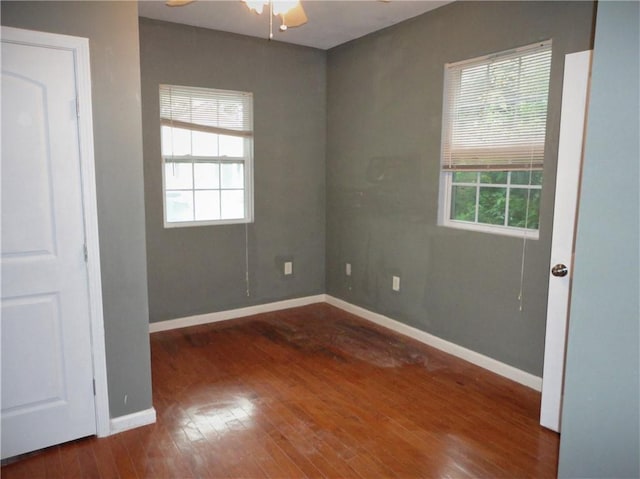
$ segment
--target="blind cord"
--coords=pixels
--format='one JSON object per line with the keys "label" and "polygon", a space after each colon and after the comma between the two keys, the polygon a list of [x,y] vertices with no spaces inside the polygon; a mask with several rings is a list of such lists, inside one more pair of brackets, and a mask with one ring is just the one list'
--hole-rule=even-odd
{"label": "blind cord", "polygon": [[527,240],[526,235],[523,239],[522,252],[521,268],[520,279],[520,287],[518,296],[519,306],[519,311],[522,312],[523,310],[523,294],[524,274],[525,268],[526,246]]}
{"label": "blind cord", "polygon": [[524,290],[524,284],[525,262],[526,255],[527,233],[529,214],[532,179],[533,147],[532,149],[532,153],[530,158],[529,171],[527,195],[525,214],[525,231],[523,234],[523,240],[521,260],[520,287],[518,296],[519,306],[519,311],[523,312]]}
{"label": "blind cord", "polygon": [[246,296],[250,298],[250,288],[249,269],[249,265],[248,234],[248,223],[245,223],[245,276],[246,292]]}
{"label": "blind cord", "polygon": [[269,0],[269,40],[273,40],[273,1]]}

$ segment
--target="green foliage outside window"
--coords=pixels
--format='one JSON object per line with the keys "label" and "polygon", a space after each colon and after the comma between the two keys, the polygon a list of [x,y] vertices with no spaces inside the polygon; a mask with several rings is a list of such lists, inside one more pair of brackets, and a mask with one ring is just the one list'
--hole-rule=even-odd
{"label": "green foliage outside window", "polygon": [[539,213],[542,176],[542,171],[501,171],[479,172],[462,172],[458,171],[453,173],[453,183],[451,203],[451,220],[524,228],[534,230],[539,229]]}

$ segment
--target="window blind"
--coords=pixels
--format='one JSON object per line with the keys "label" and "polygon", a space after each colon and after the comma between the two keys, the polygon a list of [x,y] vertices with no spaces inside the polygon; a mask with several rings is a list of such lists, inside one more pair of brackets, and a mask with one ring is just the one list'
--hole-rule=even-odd
{"label": "window blind", "polygon": [[542,169],[543,165],[551,53],[551,40],[503,53],[446,65],[445,70],[445,93],[443,115],[442,166],[443,170],[493,170]]}
{"label": "window blind", "polygon": [[252,93],[169,85],[160,85],[160,116],[162,125],[204,132],[235,136],[251,137],[253,133]]}

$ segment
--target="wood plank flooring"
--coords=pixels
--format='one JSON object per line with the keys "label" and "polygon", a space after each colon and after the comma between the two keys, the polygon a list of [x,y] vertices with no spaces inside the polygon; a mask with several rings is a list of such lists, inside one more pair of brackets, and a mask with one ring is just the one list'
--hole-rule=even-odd
{"label": "wood plank flooring", "polygon": [[547,478],[556,477],[559,436],[538,426],[540,394],[410,339],[387,331],[324,303],[237,320],[151,334],[153,401],[159,418],[156,424],[101,439],[88,438],[27,455],[2,467],[2,478],[239,478]]}

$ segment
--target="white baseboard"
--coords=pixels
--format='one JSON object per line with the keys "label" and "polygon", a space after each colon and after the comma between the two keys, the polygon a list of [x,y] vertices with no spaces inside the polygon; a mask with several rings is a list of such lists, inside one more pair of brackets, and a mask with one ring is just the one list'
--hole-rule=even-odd
{"label": "white baseboard", "polygon": [[362,318],[455,356],[509,379],[538,391],[542,390],[542,378],[529,373],[428,333],[385,316],[371,311],[326,294],[317,295],[281,301],[242,308],[187,317],[153,323],[148,327],[151,333],[228,320],[262,313],[275,311],[317,303],[325,302]]}
{"label": "white baseboard", "polygon": [[151,323],[148,328],[151,333],[223,321],[269,312],[303,306],[326,301],[326,294],[291,299],[236,309],[210,313]]}
{"label": "white baseboard", "polygon": [[115,434],[139,427],[155,423],[156,421],[156,412],[154,408],[149,409],[126,415],[110,419],[110,433]]}
{"label": "white baseboard", "polygon": [[538,391],[542,389],[542,378],[526,372],[481,354],[445,340],[380,314],[376,313],[326,294],[326,302],[329,304],[360,317],[431,346],[502,376]]}

